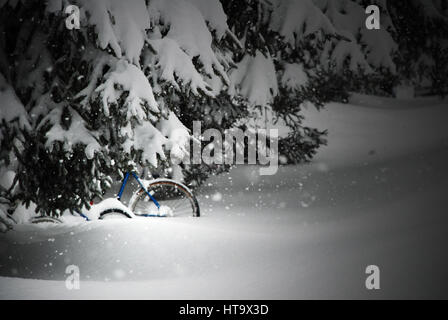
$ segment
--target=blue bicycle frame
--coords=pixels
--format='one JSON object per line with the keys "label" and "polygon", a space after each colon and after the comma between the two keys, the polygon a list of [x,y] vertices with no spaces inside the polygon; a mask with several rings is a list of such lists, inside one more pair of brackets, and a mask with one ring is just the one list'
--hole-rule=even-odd
{"label": "blue bicycle frame", "polygon": [[159,209],[160,209],[160,205],[154,197],[150,194],[137,175],[133,172],[129,173],[129,171],[125,176],[121,186],[120,191],[117,197],[118,200],[121,201],[121,198],[128,181],[131,174],[133,176],[140,186],[146,193],[153,202],[157,207]]}
{"label": "blue bicycle frame", "polygon": [[[160,211],[160,205],[157,201],[149,192],[143,184],[138,176],[133,172],[127,172],[122,183],[117,199],[120,201],[126,186],[131,175],[133,176],[140,186],[145,192],[153,202]],[[87,221],[91,220],[86,216],[80,212],[75,211]],[[157,215],[144,214],[140,216],[152,217],[156,217]]]}

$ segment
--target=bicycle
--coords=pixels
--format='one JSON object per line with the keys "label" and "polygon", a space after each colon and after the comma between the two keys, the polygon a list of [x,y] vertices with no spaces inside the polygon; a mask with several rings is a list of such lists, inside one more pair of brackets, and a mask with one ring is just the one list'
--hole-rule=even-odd
{"label": "bicycle", "polygon": [[[134,172],[128,172],[125,176],[117,198],[120,202],[130,176],[136,180],[140,187],[133,195],[130,200],[128,208],[137,216],[144,217],[154,217],[187,216],[200,217],[200,210],[198,200],[190,189],[184,185],[171,179],[161,178],[147,181],[147,187]],[[103,212],[102,215],[108,214],[110,212]],[[111,208],[105,211],[110,211],[114,209]]]}
{"label": "bicycle", "polygon": [[[119,217],[133,218],[136,217],[176,217],[185,216],[200,217],[200,209],[198,200],[192,191],[185,185],[171,179],[163,178],[142,181],[135,172],[127,172],[123,180],[118,194],[116,200],[120,201],[131,176],[138,182],[139,189],[133,193],[127,208],[123,205],[119,207],[114,205],[102,209],[98,217],[100,220]],[[61,219],[45,216],[32,218],[31,222],[36,224],[45,222],[62,223]],[[76,213],[88,221],[93,219],[80,212]],[[109,200],[105,199],[102,203]]]}

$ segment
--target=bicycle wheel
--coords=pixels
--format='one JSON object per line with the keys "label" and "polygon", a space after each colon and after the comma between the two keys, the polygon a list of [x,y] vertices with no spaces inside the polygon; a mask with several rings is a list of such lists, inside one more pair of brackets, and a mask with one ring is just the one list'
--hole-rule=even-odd
{"label": "bicycle wheel", "polygon": [[105,210],[100,213],[99,218],[101,220],[112,219],[131,218],[132,218],[126,211],[119,208],[110,208]]}
{"label": "bicycle wheel", "polygon": [[62,221],[59,219],[54,217],[48,216],[37,216],[39,217],[34,217],[29,220],[30,222],[34,224],[47,223],[62,224]]}
{"label": "bicycle wheel", "polygon": [[186,216],[200,217],[200,211],[197,199],[189,188],[182,184],[169,179],[157,179],[149,182],[147,186],[147,190],[156,200],[160,206],[160,211],[150,198],[143,188],[137,191],[131,199],[129,206],[130,209],[136,216],[178,217],[188,217]]}

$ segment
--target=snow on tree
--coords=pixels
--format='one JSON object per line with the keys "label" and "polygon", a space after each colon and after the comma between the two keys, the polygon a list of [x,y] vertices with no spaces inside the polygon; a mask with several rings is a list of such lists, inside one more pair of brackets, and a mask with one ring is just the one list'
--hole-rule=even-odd
{"label": "snow on tree", "polygon": [[22,148],[23,137],[20,131],[30,129],[29,119],[23,105],[20,102],[13,89],[6,81],[6,80],[2,74],[0,74],[0,100],[1,104],[0,111],[0,192],[0,199],[5,196],[7,192],[11,187],[12,180],[14,179],[14,174],[11,178],[11,173],[13,173],[16,168],[16,160],[13,153],[13,150]]}
{"label": "snow on tree", "polygon": [[[164,133],[165,136],[172,136],[171,141],[186,141],[183,136],[188,132],[186,127],[173,124],[184,123],[191,131],[193,120],[204,121],[205,109],[217,106],[216,102],[222,98],[222,92],[229,83],[229,76],[228,71],[232,62],[227,47],[220,45],[231,37],[226,20],[226,16],[219,1],[177,0],[173,1],[150,1],[149,6],[151,21],[151,29],[148,33],[148,46],[143,55],[143,69],[147,72],[157,100],[161,106],[166,106],[174,112],[168,117],[172,133]],[[169,167],[176,177],[190,183],[199,181],[198,172],[193,169],[193,165],[178,164],[182,159],[181,153],[188,151],[185,145],[175,144],[170,150],[170,156],[174,156],[176,164],[169,164],[163,163],[162,167]],[[223,112],[222,108],[218,107],[217,114]],[[225,105],[232,103],[228,97]],[[218,128],[223,128],[221,122]],[[237,112],[242,113],[243,109]],[[180,121],[174,115],[178,117]]]}
{"label": "snow on tree", "polygon": [[13,185],[15,177],[16,163],[13,150],[22,147],[21,141],[23,138],[20,132],[30,128],[29,120],[23,106],[13,90],[1,73],[0,74],[0,162],[0,232],[4,232],[11,228],[12,224],[7,215],[12,203],[7,197]]}
{"label": "snow on tree", "polygon": [[[50,128],[46,135],[47,140],[45,144],[46,149],[48,149],[51,153],[56,142],[62,142],[63,148],[66,152],[73,153],[73,147],[79,145],[85,146],[84,152],[87,159],[93,159],[96,152],[100,151],[101,147],[97,140],[98,138],[95,134],[87,129],[84,121],[76,111],[68,107],[68,109],[54,108],[42,121],[42,123],[50,124]],[[64,128],[60,121],[62,117],[66,117],[68,115],[63,115],[64,110],[70,113],[71,117],[70,125]]]}
{"label": "snow on tree", "polygon": [[[21,130],[30,128],[29,120],[26,112],[23,106],[13,90],[6,80],[2,74],[0,74],[0,99],[2,106],[0,109],[0,122],[1,128],[6,128],[7,125],[13,129]],[[2,132],[0,132],[0,141],[6,142]]]}
{"label": "snow on tree", "polygon": [[316,5],[312,0],[305,0],[301,1],[297,0],[275,0],[271,8],[272,12],[269,25],[270,29],[280,34],[286,42],[293,46],[297,46],[297,39],[299,39],[318,32],[323,32],[327,34],[332,34],[336,32],[334,26],[331,22]]}
{"label": "snow on tree", "polygon": [[51,0],[47,2],[46,12],[58,14],[64,13],[64,8],[69,4],[76,4],[83,9],[82,25],[93,26],[97,39],[98,48],[105,49],[109,47],[117,58],[125,58],[130,62],[134,64],[138,64],[145,41],[145,35],[150,23],[148,11],[144,1],[136,0],[123,1],[117,0],[102,0],[96,1],[80,0],[76,2],[71,2],[64,0]]}
{"label": "snow on tree", "polygon": [[[289,127],[280,131],[289,133],[280,140],[280,151],[297,150],[297,153],[288,156],[290,161],[297,162],[310,159],[317,148],[323,141],[321,137],[323,133],[302,128],[300,114],[302,103],[311,102],[319,107],[336,96],[329,91],[325,92],[327,87],[332,89],[335,85],[327,85],[334,81],[315,58],[321,54],[319,46],[324,44],[326,39],[336,35],[335,27],[321,9],[312,1],[226,1],[224,7],[229,19],[229,26],[244,48],[233,55],[233,60],[237,63],[235,68],[231,70],[231,82],[229,94],[242,96],[247,102],[249,107],[249,114],[259,116],[257,120],[251,122],[259,126]],[[304,140],[313,141],[305,148],[301,147]]]}
{"label": "snow on tree", "polygon": [[[171,1],[155,0],[150,2],[149,9],[151,13],[152,20],[154,24],[164,23],[164,27],[160,32],[167,32],[165,37],[176,42],[179,46],[188,56],[197,58],[205,74],[210,77],[215,77],[215,70],[224,80],[228,81],[227,75],[221,62],[213,50],[212,45],[213,37],[199,8],[187,1],[177,0],[179,1]],[[212,21],[211,25],[215,25]],[[197,2],[203,4],[203,2]]]}
{"label": "snow on tree", "polygon": [[0,232],[5,232],[12,228],[12,224],[9,220],[7,214],[7,207],[0,203]]}
{"label": "snow on tree", "polygon": [[392,73],[396,73],[396,67],[393,60],[397,50],[397,45],[391,34],[393,27],[390,20],[386,12],[382,13],[381,26],[380,30],[370,30],[365,27],[365,10],[366,6],[351,0],[334,1],[322,0],[318,3],[331,22],[335,29],[343,38],[338,40],[330,39],[326,44],[326,52],[321,58],[322,63],[326,60],[335,65],[338,70],[342,70],[347,63],[349,70],[356,73],[359,70],[369,74],[373,72],[379,72],[384,69]]}
{"label": "snow on tree", "polygon": [[255,56],[246,55],[237,65],[237,68],[231,73],[232,85],[230,92],[231,95],[236,95],[238,94],[244,96],[249,104],[253,106],[267,106],[272,104],[274,98],[278,93],[278,88],[277,77],[273,59],[269,56],[265,57],[261,52],[256,51]]}

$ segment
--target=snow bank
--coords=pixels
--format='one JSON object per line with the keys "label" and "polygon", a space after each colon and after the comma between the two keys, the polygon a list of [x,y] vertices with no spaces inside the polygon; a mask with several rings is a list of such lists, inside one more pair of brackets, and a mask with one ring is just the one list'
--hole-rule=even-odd
{"label": "snow bank", "polygon": [[448,130],[445,119],[448,119],[448,110],[446,101],[434,99],[423,99],[412,101],[354,95],[352,102],[359,105],[331,103],[319,112],[311,108],[305,108],[303,112],[305,118],[304,125],[324,130],[328,128],[328,146],[322,146],[314,160],[333,166],[343,166],[381,161],[448,144]]}
{"label": "snow bank", "polygon": [[[330,145],[319,153],[316,162],[305,166],[281,166],[276,176],[260,177],[258,167],[240,167],[227,174],[214,177],[198,193],[203,216],[199,218],[142,218],[86,222],[81,218],[71,217],[62,225],[18,225],[16,230],[0,235],[0,299],[40,298],[85,299],[131,298],[136,299],[287,299],[310,298],[438,298],[446,297],[448,258],[445,244],[447,240],[446,190],[448,186],[446,130],[442,125],[446,117],[446,102],[407,102],[359,96],[357,105],[330,104],[322,113],[315,114],[308,110],[311,124],[330,126]],[[365,267],[372,264],[380,266],[382,273],[381,291],[373,293],[365,289]],[[72,263],[80,268],[81,290],[70,290],[65,287],[66,267]]]}

